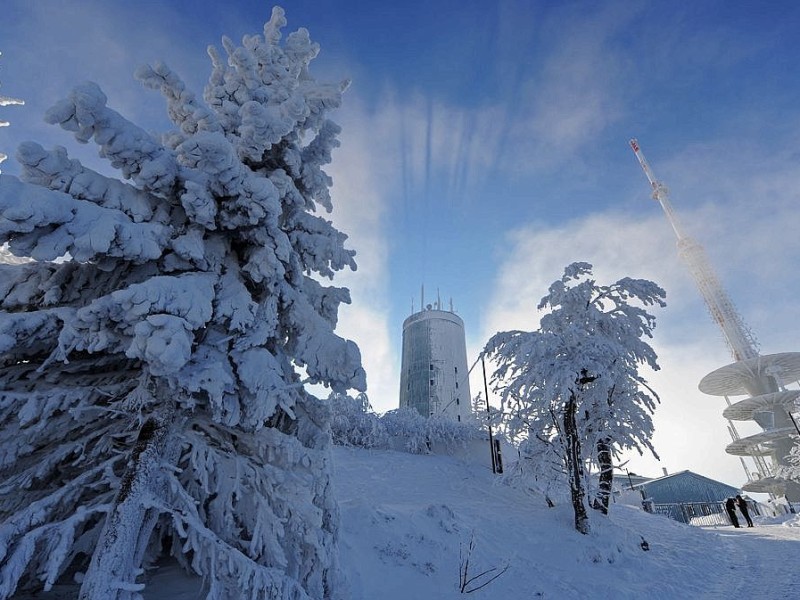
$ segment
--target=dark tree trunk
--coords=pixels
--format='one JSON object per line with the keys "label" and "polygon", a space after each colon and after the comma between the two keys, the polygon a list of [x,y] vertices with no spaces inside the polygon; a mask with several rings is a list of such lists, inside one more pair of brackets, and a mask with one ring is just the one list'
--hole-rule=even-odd
{"label": "dark tree trunk", "polygon": [[599,478],[599,487],[597,496],[593,504],[593,508],[599,510],[604,514],[608,514],[609,503],[613,481],[613,467],[610,440],[604,438],[597,441],[597,461],[600,469]]}
{"label": "dark tree trunk", "polygon": [[574,513],[576,530],[583,534],[588,534],[589,528],[588,516],[584,502],[585,491],[584,493],[580,440],[576,419],[577,399],[571,392],[565,408],[564,419],[564,433],[566,449],[566,464]]}

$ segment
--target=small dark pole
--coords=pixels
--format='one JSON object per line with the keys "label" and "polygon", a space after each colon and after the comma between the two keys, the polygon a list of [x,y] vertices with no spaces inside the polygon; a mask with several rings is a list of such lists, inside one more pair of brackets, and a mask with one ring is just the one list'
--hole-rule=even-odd
{"label": "small dark pole", "polygon": [[485,395],[489,436],[489,441],[493,474],[497,473],[497,469],[493,436],[491,422],[491,416],[488,398],[488,387],[485,366],[485,362],[483,357],[481,357]]}
{"label": "small dark pole", "polygon": [[626,467],[626,473],[628,477],[630,490],[633,490],[633,486],[632,481],[630,474],[630,473]]}
{"label": "small dark pole", "polygon": [[792,415],[791,412],[787,411],[787,413],[790,418],[791,419],[793,424],[799,435],[800,435],[800,429],[798,426],[797,422]]}
{"label": "small dark pole", "polygon": [[500,443],[500,439],[494,438],[494,445],[496,466],[497,473],[503,474],[503,464]]}

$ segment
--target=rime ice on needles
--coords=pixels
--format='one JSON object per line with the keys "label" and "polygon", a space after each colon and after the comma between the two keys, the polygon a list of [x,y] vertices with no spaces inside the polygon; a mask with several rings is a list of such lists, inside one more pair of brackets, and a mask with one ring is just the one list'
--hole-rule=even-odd
{"label": "rime ice on needles", "polygon": [[307,70],[318,49],[303,28],[282,40],[283,10],[275,8],[262,36],[246,36],[240,47],[224,38],[225,58],[211,48],[212,72],[201,101],[166,64],[158,63],[137,70],[141,83],[164,94],[175,129],[156,138],[107,106],[107,98],[93,82],[80,85],[46,113],[46,120],[74,134],[79,143],[93,141],[122,178],[108,178],[69,158],[67,150],[26,143],[17,150],[23,177],[0,176],[0,238],[15,255],[35,258],[39,262],[0,266],[0,581],[0,599],[9,598],[19,588],[49,587],[63,578],[82,578],[81,599],[139,599],[143,571],[165,547],[185,566],[205,578],[209,598],[337,598],[337,512],[329,484],[329,409],[304,391],[301,375],[341,393],[366,388],[357,345],[334,334],[339,304],[349,301],[349,290],[322,283],[341,269],[357,267],[343,235],[316,211],[331,210],[330,179],[322,169],[330,160],[339,129],[326,115],[340,104],[344,85],[318,83]]}
{"label": "rime ice on needles", "polygon": [[[19,99],[9,97],[0,95],[0,107],[15,105],[24,105],[24,101]],[[0,119],[0,127],[5,127],[10,124],[7,120]],[[7,159],[7,155],[1,152],[0,153],[0,164]],[[0,52],[0,57],[2,54]]]}

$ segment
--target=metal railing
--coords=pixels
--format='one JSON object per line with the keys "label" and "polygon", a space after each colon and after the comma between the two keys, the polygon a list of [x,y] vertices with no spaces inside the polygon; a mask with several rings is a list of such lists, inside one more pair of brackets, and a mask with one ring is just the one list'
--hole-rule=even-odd
{"label": "metal railing", "polygon": [[683,523],[701,526],[710,526],[729,525],[731,524],[725,511],[723,503],[715,502],[704,502],[700,503],[676,503],[664,504],[652,503],[651,505],[653,514],[660,514],[672,519]]}

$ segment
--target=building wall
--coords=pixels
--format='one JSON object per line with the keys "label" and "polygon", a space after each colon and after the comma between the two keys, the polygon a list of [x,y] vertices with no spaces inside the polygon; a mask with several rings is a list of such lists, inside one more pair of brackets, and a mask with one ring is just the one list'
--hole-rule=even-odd
{"label": "building wall", "polygon": [[641,485],[648,499],[652,499],[656,503],[718,502],[741,492],[736,488],[687,471],[683,471],[667,477],[649,481]]}
{"label": "building wall", "polygon": [[424,416],[443,415],[459,421],[466,420],[471,410],[471,400],[466,352],[464,325],[462,319],[452,312],[429,309],[413,314],[404,321],[400,391],[400,407],[412,407]]}

